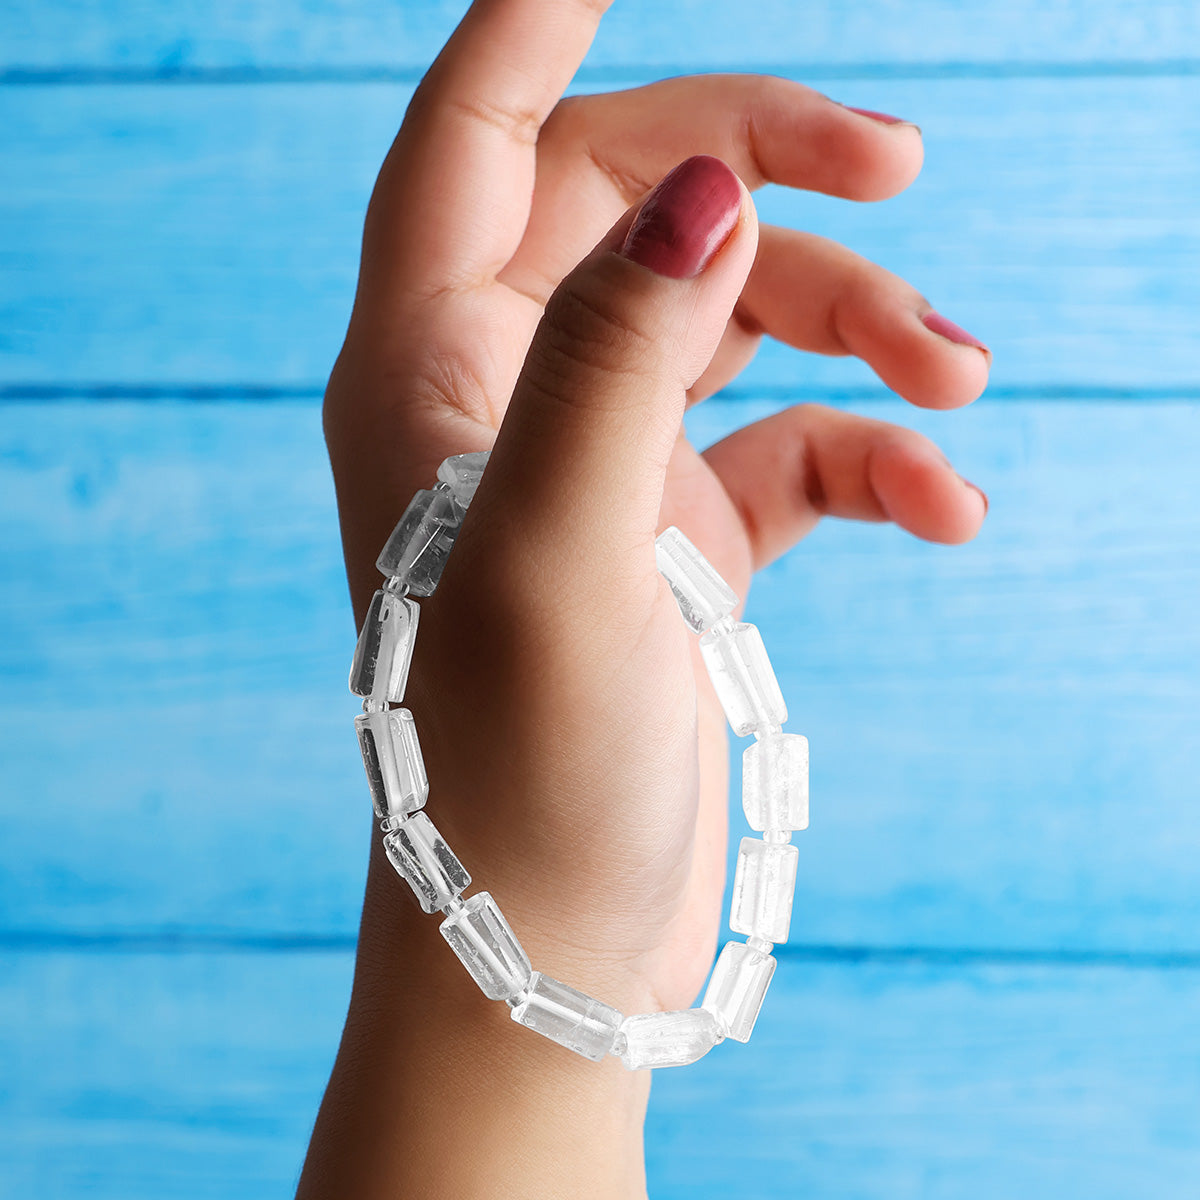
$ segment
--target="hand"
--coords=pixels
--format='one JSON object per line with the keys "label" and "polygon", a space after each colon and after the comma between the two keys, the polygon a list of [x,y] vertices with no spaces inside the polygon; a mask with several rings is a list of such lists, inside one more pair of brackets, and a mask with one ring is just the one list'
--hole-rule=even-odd
{"label": "hand", "polygon": [[[372,562],[400,512],[448,454],[496,446],[436,596],[425,602],[408,694],[431,778],[429,813],[476,879],[498,899],[537,967],[628,1012],[688,1006],[711,964],[721,920],[727,801],[725,722],[653,556],[655,531],[677,523],[744,597],[752,571],[788,549],[824,515],[896,522],[921,537],[954,543],[975,535],[987,503],[924,437],[898,427],[806,404],[746,427],[699,455],[680,432],[683,408],[718,389],[742,368],[764,332],[805,350],[862,356],[899,394],[924,407],[950,408],[971,401],[985,385],[989,355],[900,280],[826,240],[757,224],[751,199],[732,172],[710,159],[685,165],[648,205],[630,239],[644,191],[688,155],[718,155],[752,188],[768,180],[861,200],[885,198],[909,184],[921,166],[920,132],[858,114],[790,81],[732,76],[674,80],[630,92],[558,102],[605,6],[578,0],[491,0],[472,9],[419,88],[371,198],[354,315],[326,397],[326,425],[357,617],[379,581]],[[353,1008],[333,1088],[343,1111],[385,1080],[365,1060],[413,1061],[418,1035],[402,1045],[389,1023],[430,1021],[425,1039],[471,1042],[470,1023],[508,1071],[554,1078],[558,1102],[572,1077],[593,1104],[598,1093],[644,1104],[644,1087],[541,1042],[480,1001],[427,918],[414,918],[374,839]],[[667,262],[651,234],[666,227],[692,250]],[[378,1111],[378,1139],[397,1135]],[[444,1044],[434,1061],[464,1063]]]}

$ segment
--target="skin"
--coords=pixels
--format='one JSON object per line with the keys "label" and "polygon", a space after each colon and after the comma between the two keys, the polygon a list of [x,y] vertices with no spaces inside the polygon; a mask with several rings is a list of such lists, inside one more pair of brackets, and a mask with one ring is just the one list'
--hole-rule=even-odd
{"label": "skin", "polygon": [[[874,121],[792,81],[736,75],[678,79],[612,95],[560,100],[607,6],[597,0],[478,0],[421,83],[381,172],[368,210],[355,310],[326,394],[325,421],[354,608],[359,622],[379,581],[373,560],[399,514],[448,454],[495,448],[436,595],[425,601],[405,705],[415,713],[431,783],[429,813],[476,879],[500,904],[538,968],[629,1013],[688,1007],[697,995],[717,948],[727,831],[727,729],[695,647],[654,564],[655,532],[676,523],[744,598],[753,572],[790,548],[824,516],[893,522],[928,541],[963,543],[978,532],[987,502],[926,438],[900,426],[804,404],[742,428],[701,454],[682,435],[681,414],[738,374],[765,333],[805,351],[861,356],[898,393],[920,407],[947,409],[967,404],[984,390],[991,355],[926,329],[930,304],[907,283],[835,244],[794,230],[758,225],[749,191],[767,181],[870,202],[903,190],[920,171],[923,143],[915,125]],[[486,1001],[388,866],[374,828],[353,992],[345,1032],[299,1185],[299,1198],[534,1196],[638,1197],[645,1194],[642,1128],[650,1078],[609,1059],[593,1065],[515,1025],[503,1004]],[[695,279],[665,279],[616,253],[646,191],[677,162],[698,152],[722,157],[745,183],[737,228]]]}

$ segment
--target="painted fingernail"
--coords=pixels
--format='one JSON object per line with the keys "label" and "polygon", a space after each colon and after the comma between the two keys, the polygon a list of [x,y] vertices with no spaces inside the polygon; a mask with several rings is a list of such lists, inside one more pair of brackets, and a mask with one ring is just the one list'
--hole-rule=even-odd
{"label": "painted fingernail", "polygon": [[991,358],[991,352],[985,344],[973,335],[936,311],[930,311],[921,318],[922,322],[928,329],[954,343],[980,349]]}
{"label": "painted fingernail", "polygon": [[722,160],[710,156],[695,156],[684,161],[665,176],[645,200],[619,251],[624,257],[661,275],[678,279],[694,278],[704,270],[735,228],[740,214],[741,190],[737,176]]}
{"label": "painted fingernail", "polygon": [[842,105],[849,111],[888,125],[905,124],[912,124],[903,118],[873,110],[846,105]]}
{"label": "painted fingernail", "polygon": [[989,500],[987,494],[975,484],[961,476],[959,477],[965,485],[975,491],[982,498],[984,506],[984,515],[986,516],[989,509]]}

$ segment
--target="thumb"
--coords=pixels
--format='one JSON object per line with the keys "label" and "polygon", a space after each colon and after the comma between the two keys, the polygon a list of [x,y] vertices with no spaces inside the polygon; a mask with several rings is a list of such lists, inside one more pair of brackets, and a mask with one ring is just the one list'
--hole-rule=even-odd
{"label": "thumb", "polygon": [[615,225],[598,247],[561,283],[546,306],[502,424],[476,503],[502,522],[510,545],[514,534],[528,551],[545,545],[544,536],[596,559],[610,559],[606,549],[625,556],[641,539],[652,550],[668,464],[684,412],[686,392],[710,362],[752,265],[757,243],[757,223],[751,198],[733,171],[719,159],[699,155],[681,163]]}

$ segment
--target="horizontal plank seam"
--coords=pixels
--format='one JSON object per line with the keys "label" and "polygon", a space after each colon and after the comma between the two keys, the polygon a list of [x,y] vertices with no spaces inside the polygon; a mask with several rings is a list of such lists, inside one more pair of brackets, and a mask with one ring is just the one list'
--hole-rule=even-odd
{"label": "horizontal plank seam", "polygon": [[[778,945],[773,953],[779,958],[795,961],[848,963],[885,963],[948,966],[1001,965],[1067,968],[1111,968],[1141,970],[1200,970],[1200,952],[1172,952],[1014,948],[806,944]],[[352,953],[357,943],[353,935],[327,934],[254,933],[231,931],[128,931],[0,930],[0,952],[47,953],[70,951],[101,953],[196,954],[231,953]]]}
{"label": "horizontal plank seam", "polygon": [[[13,383],[0,385],[0,404],[41,404],[63,402],[201,403],[205,404],[319,401],[324,393],[324,384],[182,383],[161,384],[147,383]],[[987,400],[1046,401],[1140,401],[1194,403],[1200,400],[1200,383],[1157,386],[1117,386],[1081,384],[995,385],[984,393]],[[882,387],[867,385],[846,387],[811,385],[734,385],[717,394],[721,399],[735,401],[819,401],[844,403],[896,401],[896,394]]]}
{"label": "horizontal plank seam", "polygon": [[[577,85],[620,83],[681,74],[748,71],[815,80],[915,80],[1152,77],[1194,76],[1200,74],[1200,58],[1171,59],[1068,61],[962,61],[828,64],[813,62],[624,63],[581,68],[574,78]],[[199,66],[157,65],[110,67],[81,65],[52,66],[13,65],[0,69],[0,86],[87,86],[125,84],[204,85],[236,85],[384,83],[415,85],[424,73],[425,65],[396,66],[364,63],[338,66],[298,65],[254,66]]]}

